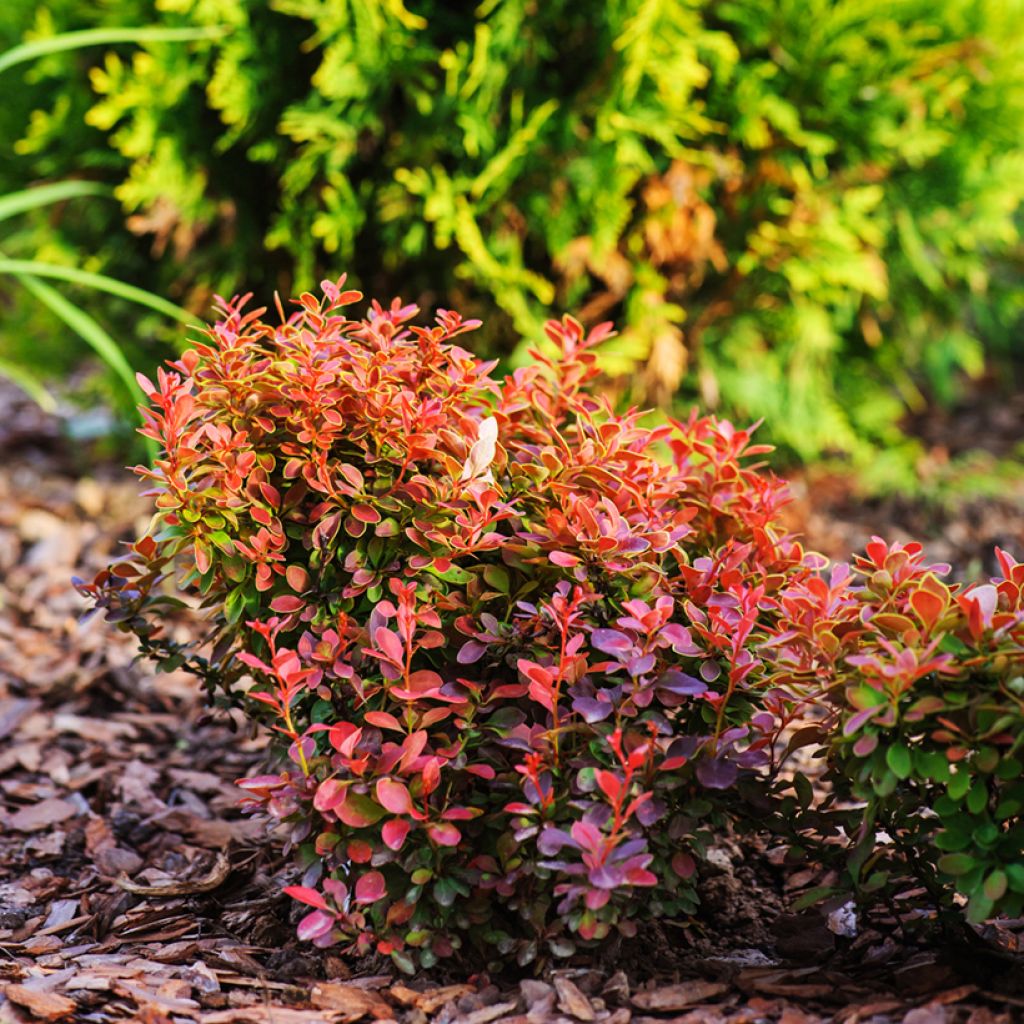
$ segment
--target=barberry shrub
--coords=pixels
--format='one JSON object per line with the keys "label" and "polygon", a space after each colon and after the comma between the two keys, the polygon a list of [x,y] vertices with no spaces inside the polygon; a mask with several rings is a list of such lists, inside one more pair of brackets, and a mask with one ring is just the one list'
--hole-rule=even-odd
{"label": "barberry shrub", "polygon": [[920,544],[888,544],[876,537],[853,563],[832,568],[830,575],[796,580],[779,595],[773,638],[761,652],[771,664],[774,679],[793,702],[824,705],[829,716],[808,728],[806,740],[824,740],[834,815],[807,815],[813,838],[823,838],[822,821],[840,822],[849,840],[849,877],[866,897],[915,883],[939,909],[966,902],[966,919],[976,924],[998,914],[1018,917],[1024,909],[1024,565],[996,549],[1002,577],[965,587],[945,581],[950,566],[927,563]]}
{"label": "barberry shrub", "polygon": [[[272,324],[243,300],[226,303],[208,338],[143,385],[150,400],[144,433],[163,448],[155,466],[138,470],[153,486],[157,516],[128,558],[79,588],[166,667],[185,666],[204,678],[216,700],[237,704],[280,736],[285,768],[240,782],[248,802],[284,822],[305,873],[288,892],[307,907],[298,934],[316,943],[389,954],[406,971],[461,949],[465,955],[515,957],[522,965],[635,929],[640,918],[693,912],[695,867],[726,790],[767,762],[788,711],[764,690],[758,639],[774,616],[779,592],[810,575],[817,563],[778,526],[786,488],[754,461],[767,450],[726,422],[696,416],[647,429],[634,411],[619,416],[585,387],[595,375],[593,346],[611,333],[605,324],[587,334],[571,317],[546,325],[559,357],[541,355],[500,382],[456,341],[478,324],[442,310],[430,327],[414,326],[415,306],[372,304],[364,320],[348,319],[343,307],[361,299],[341,279]],[[203,647],[182,646],[165,634],[173,587],[203,608],[210,628]]]}

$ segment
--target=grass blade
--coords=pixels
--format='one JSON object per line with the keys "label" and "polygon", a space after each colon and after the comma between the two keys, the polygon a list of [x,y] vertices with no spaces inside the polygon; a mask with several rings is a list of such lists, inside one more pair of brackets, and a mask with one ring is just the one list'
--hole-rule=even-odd
{"label": "grass blade", "polygon": [[0,359],[0,376],[7,379],[24,392],[45,412],[51,414],[57,412],[57,404],[53,397],[40,381],[30,372],[24,368],[6,360]]}
{"label": "grass blade", "polygon": [[113,295],[147,307],[190,326],[201,327],[202,322],[186,310],[146,290],[130,285],[108,276],[76,268],[33,260],[19,260],[0,257],[0,273],[27,274],[32,276],[59,279]]}
{"label": "grass blade", "polygon": [[[145,398],[135,378],[134,372],[123,353],[114,340],[93,318],[75,306],[51,286],[29,274],[19,273],[14,275],[24,287],[83,339],[116,374],[139,404],[145,404]],[[146,438],[147,447],[151,460],[159,453],[152,439]]]}
{"label": "grass blade", "polygon": [[16,65],[56,53],[96,45],[110,45],[120,43],[134,43],[188,41],[214,38],[224,35],[228,29],[220,26],[185,28],[142,27],[130,28],[99,28],[68,32],[24,43],[8,50],[0,56],[0,73]]}
{"label": "grass blade", "polygon": [[11,193],[0,195],[0,221],[35,208],[50,205],[65,200],[85,196],[109,195],[109,189],[97,183],[78,180],[69,180],[34,187]]}

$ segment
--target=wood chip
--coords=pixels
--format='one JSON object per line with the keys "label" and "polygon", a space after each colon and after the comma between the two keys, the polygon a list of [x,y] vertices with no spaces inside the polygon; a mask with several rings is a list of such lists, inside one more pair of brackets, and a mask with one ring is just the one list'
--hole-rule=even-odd
{"label": "wood chip", "polygon": [[390,1019],[394,1017],[394,1009],[375,992],[348,984],[323,982],[314,985],[310,995],[311,1001],[315,1008],[332,1011],[335,1020],[340,1024],[357,1021],[365,1017],[373,1019]]}
{"label": "wood chip", "polygon": [[204,1013],[200,1018],[201,1024],[337,1024],[338,1019],[331,1011],[298,1009],[264,1004],[257,1004]]}
{"label": "wood chip", "polygon": [[8,822],[9,827],[17,831],[29,833],[43,830],[78,814],[79,810],[73,803],[56,798],[49,798],[23,808],[9,817]]}
{"label": "wood chip", "polygon": [[729,986],[725,984],[700,980],[694,980],[652,990],[639,991],[632,996],[633,1005],[642,1010],[668,1012],[679,1011],[693,1007],[728,992]]}
{"label": "wood chip", "polygon": [[570,979],[562,976],[557,976],[553,979],[558,998],[558,1006],[566,1014],[582,1021],[589,1022],[595,1020],[596,1014],[590,1001]]}
{"label": "wood chip", "polygon": [[486,1024],[506,1015],[514,1012],[518,1005],[517,1001],[495,1003],[491,1006],[486,1006],[455,1018],[454,1024]]}
{"label": "wood chip", "polygon": [[65,996],[21,984],[10,984],[2,991],[9,1001],[29,1011],[33,1016],[44,1020],[55,1021],[67,1017],[76,1010],[76,1003]]}
{"label": "wood chip", "polygon": [[463,997],[475,993],[475,988],[470,985],[452,985],[430,989],[420,992],[407,987],[399,982],[390,987],[390,995],[396,1000],[406,1006],[414,1007],[429,1016],[449,1002],[454,1002]]}

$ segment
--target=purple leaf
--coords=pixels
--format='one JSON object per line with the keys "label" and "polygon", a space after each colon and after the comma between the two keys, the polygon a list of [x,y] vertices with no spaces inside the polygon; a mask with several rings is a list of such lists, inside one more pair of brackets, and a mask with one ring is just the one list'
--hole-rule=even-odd
{"label": "purple leaf", "polygon": [[719,665],[716,661],[709,660],[703,662],[699,670],[701,677],[709,683],[715,681],[721,673],[721,669]]}
{"label": "purple leaf", "polygon": [[635,816],[642,826],[648,827],[658,821],[666,813],[666,807],[664,803],[657,799],[651,799],[643,802],[636,810]]}
{"label": "purple leaf", "polygon": [[568,845],[578,849],[578,845],[569,834],[562,830],[552,826],[547,826],[540,834],[537,839],[538,850],[543,856],[548,857],[558,853],[564,846]]}
{"label": "purple leaf", "polygon": [[602,864],[591,869],[588,873],[588,879],[592,886],[602,889],[614,889],[620,887],[624,882],[625,874],[622,868],[616,865]]}
{"label": "purple leaf", "polygon": [[738,768],[734,763],[723,758],[702,759],[697,765],[696,774],[700,783],[708,788],[724,790],[728,788],[735,782],[738,775]]}
{"label": "purple leaf", "polygon": [[843,736],[850,736],[868,722],[878,715],[883,709],[885,705],[878,705],[860,710],[853,715],[843,724]]}
{"label": "purple leaf", "polygon": [[624,633],[612,629],[598,628],[591,633],[591,643],[596,649],[620,659],[632,652],[634,648],[634,641]]}
{"label": "purple leaf", "polygon": [[457,656],[458,663],[463,665],[475,663],[485,654],[487,649],[486,645],[477,641],[469,640],[460,649]]}
{"label": "purple leaf", "polygon": [[627,667],[629,674],[635,678],[644,675],[652,670],[655,664],[655,657],[651,653],[639,656],[630,658]]}
{"label": "purple leaf", "polygon": [[613,708],[611,702],[588,697],[578,697],[572,703],[573,710],[580,714],[587,723],[594,723],[602,721],[612,714]]}
{"label": "purple leaf", "polygon": [[669,669],[658,678],[655,685],[657,690],[663,690],[673,694],[687,696],[698,696],[708,691],[708,685],[700,679],[689,675],[677,669]]}
{"label": "purple leaf", "polygon": [[670,623],[661,629],[659,637],[667,640],[675,652],[682,655],[696,655],[700,653],[700,648],[693,642],[690,632],[684,627],[676,623]]}

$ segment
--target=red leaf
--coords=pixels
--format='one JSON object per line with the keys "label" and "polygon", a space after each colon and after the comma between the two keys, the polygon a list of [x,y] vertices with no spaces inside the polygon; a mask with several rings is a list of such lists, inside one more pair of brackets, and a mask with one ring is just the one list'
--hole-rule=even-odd
{"label": "red leaf", "polygon": [[297,928],[297,936],[302,941],[310,941],[328,934],[334,926],[334,916],[322,910],[314,910],[302,919]]}
{"label": "red leaf", "polygon": [[413,810],[413,804],[407,787],[401,782],[388,778],[380,778],[376,784],[376,794],[378,802],[393,814],[407,814]]}
{"label": "red leaf", "polygon": [[309,573],[302,567],[298,565],[289,565],[285,573],[286,580],[291,588],[298,593],[302,593],[309,589],[310,583]]}
{"label": "red leaf", "polygon": [[328,911],[328,906],[322,894],[316,890],[305,886],[289,886],[282,889],[283,893],[302,903],[309,905],[324,911]]}
{"label": "red leaf", "polygon": [[370,871],[360,877],[356,883],[354,891],[355,902],[361,904],[369,904],[380,900],[386,893],[386,883],[383,875],[378,871]]}
{"label": "red leaf", "polygon": [[351,513],[354,518],[364,523],[373,524],[379,523],[382,517],[378,510],[366,504],[359,504],[352,507]]}
{"label": "red leaf", "polygon": [[692,877],[696,870],[696,862],[692,856],[684,852],[677,852],[673,857],[671,861],[671,865],[674,872],[681,878],[686,879]]}
{"label": "red leaf", "polygon": [[364,718],[366,722],[379,728],[384,729],[401,732],[405,731],[395,716],[387,712],[379,711],[373,711],[365,714]]}
{"label": "red leaf", "polygon": [[551,551],[548,556],[551,562],[560,567],[567,568],[573,567],[580,564],[580,558],[566,552],[558,551]]}
{"label": "red leaf", "polygon": [[354,840],[347,844],[346,851],[350,859],[355,863],[369,863],[373,855],[373,849],[370,844],[362,840]]}
{"label": "red leaf", "polygon": [[425,694],[432,691],[440,689],[443,684],[443,679],[438,673],[430,670],[419,670],[409,675],[409,690],[421,694]]}
{"label": "red leaf", "polygon": [[598,785],[610,802],[616,803],[619,799],[623,784],[621,779],[613,773],[605,770],[599,769],[595,771],[595,778]]}
{"label": "red leaf", "polygon": [[316,810],[322,812],[333,810],[345,800],[347,785],[336,778],[330,778],[321,783],[317,789],[313,803]]}
{"label": "red leaf", "polygon": [[446,822],[432,823],[427,826],[427,832],[431,840],[442,846],[457,846],[462,837],[459,829],[455,826]]}
{"label": "red leaf", "polygon": [[632,868],[626,874],[626,879],[629,884],[640,886],[655,886],[658,882],[657,876],[648,870],[643,868]]}
{"label": "red leaf", "polygon": [[386,627],[382,626],[375,629],[374,640],[380,650],[389,660],[397,665],[403,665],[405,654],[404,647],[398,635]]}
{"label": "red leaf", "polygon": [[403,818],[394,818],[386,822],[382,828],[382,837],[385,844],[391,849],[396,851],[401,849],[410,830],[410,824]]}
{"label": "red leaf", "polygon": [[912,607],[926,627],[931,628],[946,609],[947,603],[942,597],[925,589],[919,589],[911,594],[909,600]]}

